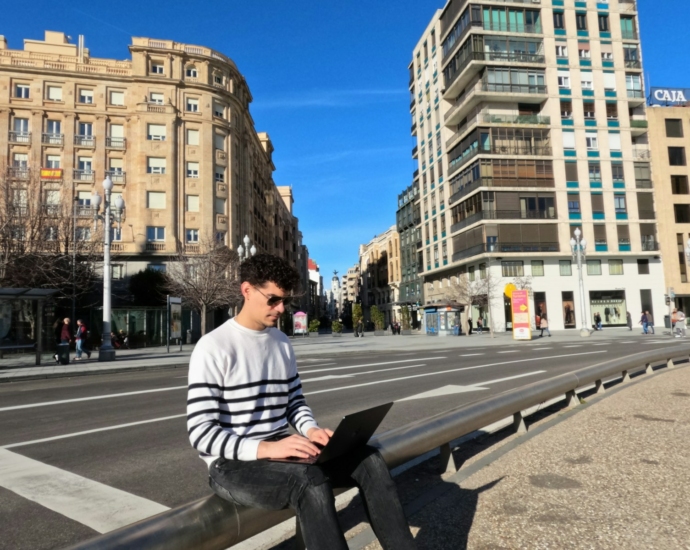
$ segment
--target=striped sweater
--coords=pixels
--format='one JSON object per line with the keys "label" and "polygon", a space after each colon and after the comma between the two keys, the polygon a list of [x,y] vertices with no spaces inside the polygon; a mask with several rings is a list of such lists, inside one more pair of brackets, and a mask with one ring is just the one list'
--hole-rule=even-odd
{"label": "striped sweater", "polygon": [[274,328],[256,331],[244,327],[232,319],[202,338],[196,346],[190,360],[187,412],[187,425],[190,442],[209,466],[219,457],[245,461],[256,460],[259,441],[287,433],[291,424],[302,435],[317,425],[302,393],[294,352],[288,338],[280,331]]}

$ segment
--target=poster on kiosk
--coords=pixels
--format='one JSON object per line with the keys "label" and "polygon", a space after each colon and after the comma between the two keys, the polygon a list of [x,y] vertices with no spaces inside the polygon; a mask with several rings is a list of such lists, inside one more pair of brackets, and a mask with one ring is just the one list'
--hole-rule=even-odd
{"label": "poster on kiosk", "polygon": [[511,297],[513,340],[531,340],[530,314],[529,307],[529,290],[513,290]]}

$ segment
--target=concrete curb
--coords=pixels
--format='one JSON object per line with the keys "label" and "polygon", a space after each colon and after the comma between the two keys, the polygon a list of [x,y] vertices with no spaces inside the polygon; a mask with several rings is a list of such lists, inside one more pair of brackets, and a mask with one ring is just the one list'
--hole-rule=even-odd
{"label": "concrete curb", "polygon": [[102,370],[94,370],[80,371],[61,373],[40,373],[31,375],[12,377],[4,377],[0,378],[0,384],[36,380],[77,377],[94,375],[113,374],[117,374],[129,372],[154,371],[163,370],[171,370],[179,368],[189,368],[189,362],[182,364],[150,365],[150,366],[125,367],[105,368]]}

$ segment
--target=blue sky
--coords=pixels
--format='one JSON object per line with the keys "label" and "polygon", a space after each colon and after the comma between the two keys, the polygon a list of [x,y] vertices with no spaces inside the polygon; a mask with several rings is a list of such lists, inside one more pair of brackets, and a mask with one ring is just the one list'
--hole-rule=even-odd
{"label": "blue sky", "polygon": [[[2,8],[5,24],[0,27],[11,48],[22,48],[22,38],[42,38],[44,29],[63,31],[74,38],[83,33],[94,57],[129,58],[130,36],[163,38],[212,47],[231,57],[247,79],[254,98],[251,110],[258,131],[267,131],[274,142],[275,184],[293,186],[295,209],[311,256],[320,266],[327,288],[334,268],[342,273],[356,262],[358,246],[395,223],[397,194],[409,184],[416,164],[412,161],[407,67],[412,50],[436,9],[443,8],[443,1],[423,0],[315,2],[274,0],[254,1],[141,3],[127,0],[104,2],[97,0],[70,8],[68,3],[34,0],[30,17],[22,3],[10,3]],[[690,4],[687,0],[639,0],[645,69],[652,85],[690,87],[690,32],[689,28]]]}

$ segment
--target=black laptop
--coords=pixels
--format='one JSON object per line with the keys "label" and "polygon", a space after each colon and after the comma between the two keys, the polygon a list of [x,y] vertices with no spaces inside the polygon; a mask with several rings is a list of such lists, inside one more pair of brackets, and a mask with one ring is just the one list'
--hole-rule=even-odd
{"label": "black laptop", "polygon": [[385,404],[344,416],[326,446],[321,449],[321,453],[317,456],[306,458],[293,457],[280,459],[276,458],[267,459],[271,461],[310,464],[320,464],[346,454],[351,451],[366,444],[369,440],[393,405],[393,401]]}

